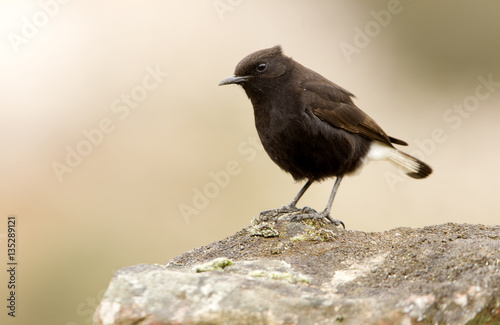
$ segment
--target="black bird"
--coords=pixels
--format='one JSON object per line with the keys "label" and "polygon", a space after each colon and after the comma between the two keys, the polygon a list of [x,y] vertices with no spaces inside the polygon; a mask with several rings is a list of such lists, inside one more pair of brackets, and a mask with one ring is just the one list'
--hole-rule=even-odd
{"label": "black bird", "polygon": [[344,175],[352,174],[362,167],[366,162],[374,160],[387,160],[403,169],[409,177],[418,179],[426,177],[433,172],[429,165],[395,148],[392,144],[407,145],[404,141],[388,136],[377,123],[353,103],[353,94],[283,54],[280,45],[255,52],[242,59],[236,67],[234,75],[222,80],[218,85],[237,84],[242,86],[253,105],[256,129],[264,148],[272,160],[281,168],[292,175],[296,181],[307,179],[306,183],[289,205],[272,211],[289,212],[298,211],[297,202],[313,182],[336,176],[336,180],[326,207],[320,214],[311,209],[299,218],[325,218],[337,225],[344,223],[329,216],[335,194]]}

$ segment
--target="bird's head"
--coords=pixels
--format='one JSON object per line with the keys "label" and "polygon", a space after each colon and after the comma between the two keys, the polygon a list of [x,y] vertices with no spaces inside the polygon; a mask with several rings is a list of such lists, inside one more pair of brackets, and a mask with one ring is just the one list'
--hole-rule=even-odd
{"label": "bird's head", "polygon": [[253,89],[262,90],[276,81],[287,72],[287,61],[291,59],[283,55],[281,47],[278,45],[271,48],[261,50],[248,55],[239,62],[235,69],[235,74],[221,81],[218,85],[239,84],[246,90]]}

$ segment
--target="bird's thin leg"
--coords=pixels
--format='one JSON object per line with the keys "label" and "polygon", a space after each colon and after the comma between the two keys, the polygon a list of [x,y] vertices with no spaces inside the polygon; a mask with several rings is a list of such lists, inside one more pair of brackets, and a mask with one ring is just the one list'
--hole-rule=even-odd
{"label": "bird's thin leg", "polygon": [[295,207],[299,200],[310,186],[314,181],[315,180],[309,179],[308,180],[298,193],[294,198],[289,204],[287,207]]}
{"label": "bird's thin leg", "polygon": [[331,193],[329,199],[328,203],[325,209],[322,213],[325,217],[329,217],[329,216],[333,202],[335,196],[338,188],[343,177],[344,176],[337,176]]}
{"label": "bird's thin leg", "polygon": [[338,225],[342,225],[345,230],[345,225],[342,221],[337,219],[333,219],[330,215],[330,213],[334,198],[336,194],[338,188],[343,177],[344,176],[337,176],[331,193],[327,205],[324,210],[318,215],[329,220],[334,224],[338,226]]}
{"label": "bird's thin leg", "polygon": [[345,226],[343,222],[337,219],[333,219],[330,215],[330,213],[334,198],[338,188],[342,179],[342,176],[337,176],[331,193],[326,208],[320,213],[316,213],[313,209],[310,214],[309,210],[307,214],[297,215],[293,216],[291,220],[299,221],[306,219],[327,219],[337,226],[341,224],[345,230]]}
{"label": "bird's thin leg", "polygon": [[[299,192],[294,198],[288,205],[278,209],[274,209],[262,211],[260,214],[260,218],[261,220],[267,215],[272,215],[289,213],[294,212],[299,210],[296,206],[296,205],[299,200],[314,181],[315,180],[309,179]],[[309,208],[309,210],[313,211],[313,210]]]}

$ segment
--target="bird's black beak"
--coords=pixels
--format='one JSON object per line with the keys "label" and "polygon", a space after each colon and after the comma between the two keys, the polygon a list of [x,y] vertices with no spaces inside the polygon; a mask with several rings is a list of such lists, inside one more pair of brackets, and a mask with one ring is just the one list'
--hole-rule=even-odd
{"label": "bird's black beak", "polygon": [[223,85],[234,84],[238,84],[247,80],[248,78],[248,76],[239,76],[233,75],[219,82],[219,86]]}

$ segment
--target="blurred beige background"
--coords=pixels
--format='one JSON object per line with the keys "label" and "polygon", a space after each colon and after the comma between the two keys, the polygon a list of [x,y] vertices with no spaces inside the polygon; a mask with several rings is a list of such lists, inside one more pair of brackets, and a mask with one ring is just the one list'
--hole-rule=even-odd
{"label": "blurred beige background", "polygon": [[[115,270],[140,263],[164,263],[182,252],[229,236],[247,225],[260,211],[287,204],[301,187],[274,165],[257,142],[251,105],[240,87],[217,87],[218,82],[231,74],[240,59],[254,51],[281,43],[286,54],[358,95],[356,103],[376,120],[390,135],[406,140],[410,145],[405,151],[419,155],[436,170],[428,180],[418,181],[399,177],[393,167],[383,163],[367,166],[359,176],[344,180],[333,207],[333,216],[342,219],[350,230],[382,231],[401,226],[417,227],[448,222],[495,224],[500,220],[500,204],[498,200],[500,116],[500,36],[499,3],[494,1],[371,1],[113,1],[0,0],[0,198],[0,253],[3,269],[6,265],[7,216],[14,213],[18,218],[18,267],[17,318],[6,318],[7,309],[1,308],[0,322],[6,324],[91,324],[92,313]],[[323,210],[334,180],[312,186],[300,203]],[[0,286],[3,298],[7,297],[7,273],[2,271]],[[219,172],[229,169],[233,173],[227,179]],[[218,185],[212,177],[219,174]]]}

